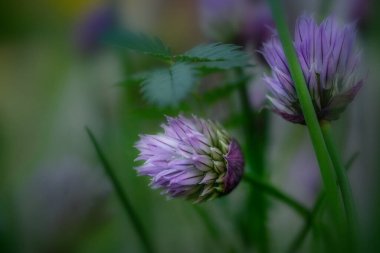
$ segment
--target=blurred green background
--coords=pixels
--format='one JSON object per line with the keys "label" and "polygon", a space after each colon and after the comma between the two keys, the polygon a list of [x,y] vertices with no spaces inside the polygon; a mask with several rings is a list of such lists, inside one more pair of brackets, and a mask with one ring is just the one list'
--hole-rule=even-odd
{"label": "blurred green background", "polygon": [[[101,43],[102,31],[116,25],[156,35],[172,47],[174,52],[181,52],[203,42],[210,41],[201,13],[201,1],[175,0],[121,0],[107,1],[75,0],[0,1],[0,252],[144,252],[130,220],[125,215],[84,130],[87,125],[94,131],[113,166],[128,196],[152,239],[157,252],[254,252],[254,246],[247,245],[237,223],[249,186],[243,183],[227,197],[203,204],[198,207],[182,200],[167,201],[160,193],[149,188],[147,178],[137,177],[134,169],[137,150],[133,147],[140,133],[156,133],[166,114],[175,116],[179,111],[192,112],[220,120],[236,135],[240,136],[239,117],[228,117],[239,110],[220,102],[213,108],[202,108],[194,96],[188,99],[189,106],[181,109],[160,110],[147,103],[136,86],[123,87],[119,85],[133,72],[150,68],[157,63]],[[321,16],[331,12],[345,20],[358,19],[358,44],[362,51],[363,63],[360,67],[367,77],[365,86],[341,119],[333,124],[341,152],[346,160],[355,152],[359,152],[359,156],[351,170],[350,175],[358,208],[362,233],[363,252],[380,252],[380,188],[378,182],[380,178],[380,133],[379,97],[380,93],[380,30],[379,1],[352,0],[320,1],[285,0],[290,28],[299,14],[306,12]],[[311,207],[320,186],[319,174],[306,129],[286,122],[271,113],[267,155],[270,182]],[[303,223],[290,209],[275,201],[271,201],[268,218],[272,252],[282,252]],[[219,231],[212,235],[199,212],[207,212]],[[259,82],[253,82],[251,96],[260,95]],[[256,70],[257,77],[263,73],[263,67]],[[208,86],[209,79],[198,87]],[[309,252],[306,244],[302,252]],[[352,9],[359,12],[351,15]]]}

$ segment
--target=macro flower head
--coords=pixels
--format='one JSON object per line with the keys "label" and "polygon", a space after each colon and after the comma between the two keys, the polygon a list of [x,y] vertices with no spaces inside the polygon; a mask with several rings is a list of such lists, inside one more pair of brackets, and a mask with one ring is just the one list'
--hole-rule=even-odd
{"label": "macro flower head", "polygon": [[213,40],[220,41],[231,41],[235,39],[236,33],[240,26],[240,20],[244,9],[243,9],[245,0],[238,0],[234,1],[226,0],[200,0],[199,3],[200,18],[201,22],[201,27],[205,35],[209,38]]}
{"label": "macro flower head", "polygon": [[101,48],[102,41],[109,31],[116,28],[117,22],[115,14],[114,6],[102,6],[90,11],[84,16],[80,23],[78,23],[74,36],[75,41],[75,45],[81,53],[85,54],[90,54],[95,52]]}
{"label": "macro flower head", "polygon": [[112,188],[110,184],[98,170],[89,165],[79,157],[66,156],[62,159],[55,160],[53,163],[49,162],[37,169],[25,182],[16,193],[15,204],[17,207],[17,212],[15,212],[20,227],[25,234],[20,239],[22,247],[21,251],[36,252],[71,252],[76,251],[78,243],[81,238],[88,236],[95,231],[102,228],[109,221],[109,213],[107,205]]}
{"label": "macro flower head", "polygon": [[[338,119],[340,114],[344,111],[347,105],[352,101],[363,84],[363,80],[358,74],[358,67],[360,60],[360,55],[355,48],[355,43],[356,31],[353,24],[341,26],[335,18],[331,17],[324,20],[319,26],[312,17],[304,15],[297,20],[294,44],[307,86],[309,91],[319,120],[325,120],[329,121]],[[272,75],[263,77],[270,91],[268,96],[270,104],[273,110],[287,120],[296,123],[305,124],[299,101],[284,52],[280,42],[277,37],[273,37],[270,41],[265,44],[262,53],[272,70]]]}
{"label": "macro flower head", "polygon": [[200,0],[200,14],[202,29],[207,37],[213,40],[237,44],[243,46],[253,47],[255,49],[260,49],[265,41],[271,38],[274,22],[271,15],[270,10],[264,1],[238,0]]}
{"label": "macro flower head", "polygon": [[157,189],[162,189],[164,194],[171,198],[182,197],[197,202],[208,200],[224,195],[230,192],[237,186],[241,179],[244,168],[244,159],[239,145],[236,140],[232,139],[229,135],[219,124],[209,120],[201,119],[195,116],[188,118],[181,116],[175,118],[167,117],[167,124],[161,125],[165,132],[155,135],[142,135],[136,146],[140,153],[136,160],[141,160],[145,163],[136,169],[140,175],[151,176],[151,187]]}

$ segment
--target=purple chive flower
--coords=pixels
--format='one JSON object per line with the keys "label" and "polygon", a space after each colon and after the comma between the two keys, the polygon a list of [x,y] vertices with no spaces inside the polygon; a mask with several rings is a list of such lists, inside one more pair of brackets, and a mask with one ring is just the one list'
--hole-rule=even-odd
{"label": "purple chive flower", "polygon": [[31,177],[27,178],[21,188],[16,191],[15,198],[15,204],[16,210],[14,214],[23,233],[19,238],[21,247],[21,252],[73,252],[77,251],[79,240],[99,229],[109,220],[109,212],[107,205],[112,188],[108,182],[101,173],[97,173],[97,169],[90,166],[85,162],[75,157],[64,157],[63,160],[59,160],[45,165],[38,169]]}
{"label": "purple chive flower", "polygon": [[245,18],[240,33],[240,37],[241,43],[251,45],[255,49],[261,49],[264,43],[269,40],[272,36],[273,31],[275,27],[274,21],[273,21],[270,9],[265,2],[260,2],[252,4],[248,9],[245,14]]}
{"label": "purple chive flower", "polygon": [[274,23],[269,9],[263,0],[254,2],[250,0],[200,0],[200,16],[202,28],[206,36],[213,40],[214,40],[238,44],[244,46],[252,46],[256,49],[260,49],[263,43],[270,38],[274,27]]}
{"label": "purple chive flower", "polygon": [[[318,26],[313,18],[308,16],[302,16],[297,21],[295,32],[295,46],[300,64],[319,120],[333,120],[338,119],[339,115],[354,98],[361,87],[364,80],[357,75],[357,68],[361,57],[354,47],[356,32],[353,24],[340,26],[334,18],[329,17]],[[272,70],[272,75],[263,78],[269,89],[269,101],[273,110],[287,120],[295,123],[306,124],[303,116],[295,88],[281,44],[276,36],[273,39],[265,44],[262,52],[265,58]]]}
{"label": "purple chive flower", "polygon": [[198,118],[194,116],[190,118],[180,116],[176,118],[167,117],[167,124],[161,125],[165,132],[155,135],[143,135],[136,145],[140,152],[139,157],[135,160],[141,160],[145,163],[136,169],[140,175],[150,176],[152,178],[151,183],[152,188],[162,189],[164,194],[171,198],[182,197],[195,202],[200,202],[212,199],[230,192],[238,185],[242,176],[244,168],[244,159],[239,145],[236,140],[232,139],[224,129],[219,124],[212,121]]}
{"label": "purple chive flower", "polygon": [[76,28],[74,36],[75,36],[75,45],[78,47],[79,51],[85,54],[93,53],[100,48],[101,42],[104,37],[108,32],[116,27],[116,22],[115,11],[113,6],[100,6],[102,7],[93,10],[86,14]]}
{"label": "purple chive flower", "polygon": [[[350,0],[348,4],[348,10],[347,12],[349,20],[353,20],[357,23],[359,30],[365,29],[368,28],[368,23],[370,22],[370,18],[372,14],[373,8],[373,3],[375,3],[371,0]],[[347,4],[346,2],[343,4]]]}
{"label": "purple chive flower", "polygon": [[240,25],[244,10],[244,4],[245,0],[200,0],[199,6],[201,25],[201,27],[206,36],[213,40],[222,41],[229,41],[234,40],[238,29]]}

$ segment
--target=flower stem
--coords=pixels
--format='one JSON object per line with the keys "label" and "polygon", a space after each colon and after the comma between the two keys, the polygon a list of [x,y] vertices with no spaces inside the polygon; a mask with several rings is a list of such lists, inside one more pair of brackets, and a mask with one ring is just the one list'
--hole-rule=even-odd
{"label": "flower stem", "polygon": [[[242,109],[244,116],[244,128],[246,144],[246,160],[249,168],[253,174],[261,179],[265,177],[265,151],[264,151],[266,144],[266,127],[262,126],[266,119],[264,118],[266,114],[257,115],[252,111],[248,96],[247,86],[246,84],[247,80],[244,79],[245,85],[240,85],[239,91]],[[253,187],[250,192],[247,205],[249,210],[253,210],[249,214],[249,223],[252,227],[254,242],[261,253],[265,253],[269,252],[269,236],[267,226],[267,205],[265,197],[260,191],[256,191]],[[244,74],[241,69],[236,75],[240,76]]]}
{"label": "flower stem", "polygon": [[356,235],[358,227],[357,216],[351,187],[345,168],[334,144],[331,130],[330,123],[326,121],[321,122],[321,127],[325,141],[333,163],[337,177],[337,180],[340,187],[348,225],[348,230],[350,238],[349,237],[351,246],[356,247],[356,241],[357,237]]}
{"label": "flower stem", "polygon": [[218,228],[217,228],[215,223],[212,221],[210,216],[203,208],[196,205],[193,205],[194,210],[197,212],[198,216],[202,219],[203,223],[207,228],[208,229],[210,234],[213,238],[213,239],[219,243],[220,243],[220,238],[222,237],[220,233]]}
{"label": "flower stem", "polygon": [[128,199],[128,198],[124,191],[115,174],[114,173],[112,168],[100,147],[94,135],[90,129],[86,126],[86,131],[91,141],[94,146],[99,159],[102,164],[106,174],[111,182],[114,188],[115,192],[119,199],[122,205],[126,215],[129,217],[136,230],[136,231],[142,242],[143,248],[144,246],[146,253],[150,253],[154,252],[151,242],[139,218]]}
{"label": "flower stem", "polygon": [[340,194],[338,185],[336,184],[334,168],[328,151],[322,133],[314,108],[301,68],[299,64],[298,60],[285,19],[283,9],[278,0],[268,0],[269,3],[272,10],[273,17],[275,21],[280,40],[282,44],[289,67],[292,78],[295,84],[295,88],[299,99],[300,104],[311,139],[318,162],[323,180],[325,190],[327,195],[328,203],[335,221],[340,233],[343,231],[342,226],[344,223],[341,210],[340,199]]}
{"label": "flower stem", "polygon": [[[299,248],[303,243],[307,235],[318,216],[322,208],[323,204],[325,201],[326,196],[324,191],[321,191],[316,201],[312,210],[310,218],[307,221],[297,235],[294,240],[290,245],[289,250],[286,252],[292,253],[297,252]],[[348,161],[345,166],[346,170],[349,171],[357,157],[358,157],[358,153],[354,153]]]}
{"label": "flower stem", "polygon": [[300,231],[297,235],[295,239],[291,244],[289,248],[288,253],[292,253],[296,252],[303,243],[311,227],[319,213],[323,203],[325,199],[325,194],[322,192],[318,197],[317,201],[314,205],[310,216],[306,221],[304,225]]}
{"label": "flower stem", "polygon": [[250,183],[255,187],[259,189],[263,192],[268,194],[289,206],[290,207],[299,214],[306,220],[309,220],[311,215],[310,211],[305,206],[284,193],[280,190],[262,180],[250,175],[244,175],[244,180]]}

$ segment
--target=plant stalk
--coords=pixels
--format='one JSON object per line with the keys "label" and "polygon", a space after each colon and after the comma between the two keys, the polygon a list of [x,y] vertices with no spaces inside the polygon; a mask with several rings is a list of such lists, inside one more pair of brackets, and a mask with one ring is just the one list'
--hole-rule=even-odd
{"label": "plant stalk", "polygon": [[[309,231],[313,224],[315,224],[315,221],[320,213],[324,202],[325,202],[326,196],[324,191],[321,191],[318,196],[317,200],[314,205],[312,210],[311,213],[310,219],[306,222],[302,228],[296,236],[293,242],[291,243],[289,248],[287,252],[292,253],[297,252],[297,251],[303,243]],[[359,153],[355,152],[348,161],[345,166],[346,170],[349,171],[357,158],[359,154]]]}
{"label": "plant stalk", "polygon": [[86,126],[86,131],[96,151],[98,157],[103,166],[105,172],[112,184],[116,194],[118,197],[122,205],[126,215],[129,217],[137,233],[141,240],[142,244],[144,248],[147,253],[153,253],[154,251],[150,240],[138,216],[123,189],[116,176],[113,171],[111,166],[100,147],[94,135],[90,129]]}
{"label": "plant stalk", "polygon": [[[259,119],[252,111],[248,95],[246,80],[244,80],[244,85],[239,85],[239,92],[243,115],[244,115],[244,130],[246,143],[246,160],[249,170],[256,176],[262,179],[265,175],[265,161],[264,157],[265,139],[265,134],[260,131],[257,126]],[[264,253],[269,252],[269,235],[267,225],[267,205],[265,197],[263,193],[253,188],[250,190],[248,202],[247,204],[250,211],[248,219],[254,240],[259,252]],[[242,70],[239,70],[237,74],[242,75],[244,74]]]}
{"label": "plant stalk", "polygon": [[302,204],[295,200],[291,197],[284,193],[280,190],[271,185],[266,182],[255,177],[250,175],[245,175],[243,179],[262,191],[262,192],[267,194],[273,197],[282,202],[291,208],[307,221],[308,220],[309,220],[311,216],[311,212]]}
{"label": "plant stalk", "polygon": [[305,120],[305,122],[308,128],[323,180],[325,190],[327,195],[328,203],[337,226],[340,234],[344,232],[343,228],[344,222],[342,215],[341,201],[339,188],[336,182],[336,177],[330,155],[326,146],[323,136],[306,83],[300,66],[298,60],[288,28],[287,28],[283,10],[279,0],[268,0],[276,24],[279,37],[282,44],[292,78],[294,82],[296,91]]}
{"label": "plant stalk", "polygon": [[327,148],[331,156],[331,159],[333,163],[337,177],[337,180],[340,187],[344,207],[348,226],[348,231],[349,241],[352,247],[357,247],[357,236],[358,226],[357,215],[351,187],[349,180],[347,176],[346,170],[335,146],[333,139],[330,123],[326,121],[322,121],[321,126],[322,131],[326,144]]}

